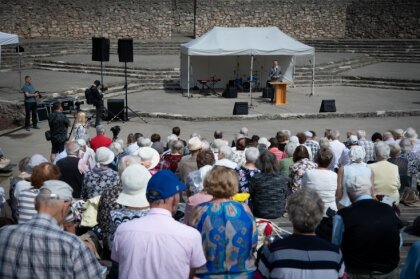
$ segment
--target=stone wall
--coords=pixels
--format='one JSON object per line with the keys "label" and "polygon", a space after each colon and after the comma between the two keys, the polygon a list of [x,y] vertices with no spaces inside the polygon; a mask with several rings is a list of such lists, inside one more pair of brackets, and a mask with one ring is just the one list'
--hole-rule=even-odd
{"label": "stone wall", "polygon": [[277,26],[283,31],[297,38],[304,39],[345,38],[377,39],[392,38],[420,38],[420,2],[415,0],[292,0],[197,0],[196,36],[200,36],[215,26],[226,26],[230,27],[247,26]]}
{"label": "stone wall", "polygon": [[0,101],[0,130],[9,129],[14,127],[21,126],[24,124],[25,112],[25,110],[23,102],[21,103],[12,102],[4,101]]}
{"label": "stone wall", "polygon": [[127,36],[145,39],[156,39],[167,38],[171,36],[172,17],[171,0],[54,0],[17,0],[11,1],[1,0],[0,5],[0,25],[3,32],[13,32],[24,38],[40,38],[44,39],[59,38],[89,38],[93,36],[103,36],[111,38],[119,38]]}
{"label": "stone wall", "polygon": [[[64,38],[74,39],[79,38],[89,38],[93,36],[103,36],[111,38],[118,38],[129,36],[140,39],[166,39],[177,33],[192,35],[196,26],[196,36],[200,36],[215,26],[277,26],[285,32],[299,39],[348,38],[374,39],[395,38],[411,39],[420,37],[420,0],[246,0],[69,0],[0,0],[0,21],[1,31],[17,33],[23,38],[39,38],[43,39]],[[194,24],[194,2],[196,2],[196,19]]]}
{"label": "stone wall", "polygon": [[193,35],[194,25],[194,0],[172,0],[173,20],[172,33],[175,33],[187,35]]}

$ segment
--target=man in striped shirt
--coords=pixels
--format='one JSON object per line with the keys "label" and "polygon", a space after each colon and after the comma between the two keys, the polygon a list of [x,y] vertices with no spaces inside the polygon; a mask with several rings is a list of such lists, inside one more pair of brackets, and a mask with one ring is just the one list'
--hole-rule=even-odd
{"label": "man in striped shirt", "polygon": [[264,247],[258,259],[257,270],[255,278],[259,279],[264,278],[307,278],[316,279],[343,278],[344,274],[344,265],[342,256],[339,247],[315,235],[315,229],[321,220],[323,215],[323,202],[317,193],[310,189],[304,188],[303,190],[296,192],[290,196],[287,202],[287,210],[289,218],[293,225],[294,233],[290,236],[283,239],[279,239]]}

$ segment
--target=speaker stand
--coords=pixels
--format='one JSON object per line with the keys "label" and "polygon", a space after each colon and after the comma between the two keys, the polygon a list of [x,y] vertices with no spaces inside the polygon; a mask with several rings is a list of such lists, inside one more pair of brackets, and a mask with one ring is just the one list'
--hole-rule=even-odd
{"label": "speaker stand", "polygon": [[129,107],[128,104],[128,93],[127,74],[127,62],[123,62],[125,63],[125,68],[124,72],[125,76],[125,86],[124,84],[125,92],[125,104],[124,108],[113,117],[108,123],[112,121],[116,118],[122,119],[118,116],[123,112],[125,112],[125,118],[124,116],[125,122],[123,119],[123,123],[130,120],[128,116],[128,110],[130,110],[135,116],[136,117],[140,118],[143,122],[147,124],[148,122],[136,112]]}

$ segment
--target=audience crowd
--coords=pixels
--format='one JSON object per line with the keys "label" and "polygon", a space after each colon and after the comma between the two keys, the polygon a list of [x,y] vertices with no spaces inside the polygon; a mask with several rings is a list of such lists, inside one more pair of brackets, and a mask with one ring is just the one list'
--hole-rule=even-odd
{"label": "audience crowd", "polygon": [[[376,133],[369,138],[365,131],[348,131],[343,139],[339,131],[327,129],[321,138],[313,131],[302,131],[294,135],[286,129],[271,135],[251,135],[249,130],[243,126],[230,145],[221,130],[216,130],[213,138],[206,139],[195,133],[188,139],[182,139],[180,127],[174,127],[165,142],[158,133],[148,136],[132,130],[125,141],[115,134],[110,138],[101,124],[96,127],[96,135],[90,139],[85,114],[77,116],[70,139],[65,143],[64,150],[55,148],[49,161],[41,153],[22,158],[19,164],[20,174],[10,180],[9,200],[0,186],[0,278],[317,278],[420,278],[420,262],[419,243],[414,244],[403,270],[399,270],[402,230],[408,223],[400,218],[399,204],[417,206],[420,175],[420,141],[414,128]],[[278,233],[274,219],[288,217],[294,227],[292,232]]]}

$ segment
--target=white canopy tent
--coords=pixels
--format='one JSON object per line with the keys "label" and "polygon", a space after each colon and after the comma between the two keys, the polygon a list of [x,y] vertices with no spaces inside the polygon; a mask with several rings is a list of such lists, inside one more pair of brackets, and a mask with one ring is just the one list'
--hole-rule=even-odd
{"label": "white canopy tent", "polygon": [[2,45],[17,44],[19,44],[19,40],[18,35],[14,34],[7,33],[1,32],[0,33],[0,66],[1,64],[1,49]]}
{"label": "white canopy tent", "polygon": [[[181,44],[181,88],[186,89],[190,97],[191,80],[195,86],[197,80],[204,79],[214,76],[220,77],[224,85],[229,80],[234,80],[240,78],[248,80],[253,76],[252,80],[256,79],[265,82],[271,68],[272,61],[277,59],[282,69],[283,76],[283,80],[288,81],[294,81],[294,56],[301,56],[306,55],[312,57],[312,81],[311,96],[314,92],[315,49],[296,40],[281,31],[276,27],[215,27],[202,36],[185,44]],[[250,95],[252,89],[250,85]]]}

